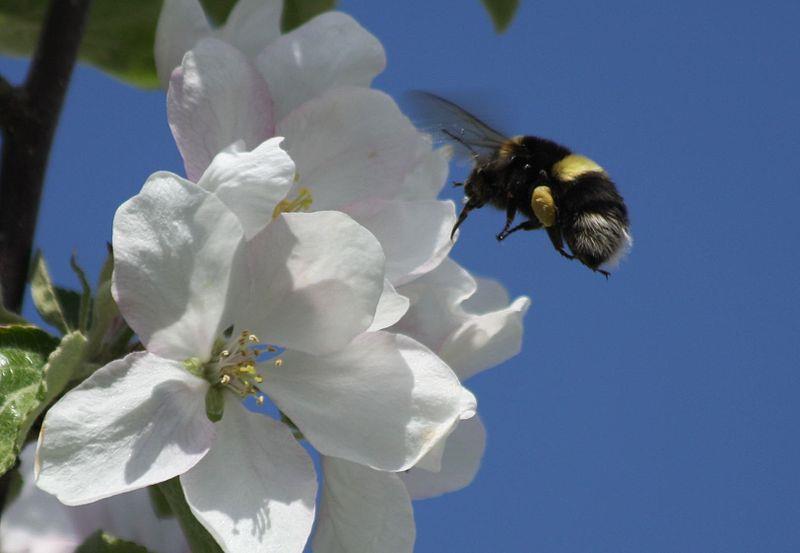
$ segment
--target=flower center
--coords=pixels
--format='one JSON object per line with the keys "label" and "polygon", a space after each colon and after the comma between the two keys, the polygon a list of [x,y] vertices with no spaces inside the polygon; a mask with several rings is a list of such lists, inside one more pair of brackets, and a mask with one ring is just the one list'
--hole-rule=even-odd
{"label": "flower center", "polygon": [[278,350],[273,346],[259,344],[259,338],[248,330],[244,330],[230,342],[221,347],[215,348],[212,358],[204,367],[205,376],[212,384],[224,387],[232,391],[244,399],[248,396],[254,396],[258,405],[264,405],[264,396],[259,387],[263,379],[256,369],[257,357],[265,351],[274,352]]}
{"label": "flower center", "polygon": [[293,199],[286,199],[282,200],[275,206],[272,217],[274,219],[278,217],[281,213],[304,211],[308,210],[312,204],[313,198],[310,190],[305,187],[301,187],[298,191],[296,197]]}

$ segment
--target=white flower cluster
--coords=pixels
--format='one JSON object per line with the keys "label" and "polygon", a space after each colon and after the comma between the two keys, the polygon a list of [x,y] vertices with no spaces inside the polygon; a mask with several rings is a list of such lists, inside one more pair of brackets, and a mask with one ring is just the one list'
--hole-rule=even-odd
{"label": "white flower cluster", "polygon": [[[385,65],[383,46],[347,14],[325,13],[288,34],[279,34],[282,0],[240,0],[221,29],[212,28],[197,0],[166,0],[159,24],[155,49],[159,75],[167,89],[169,123],[184,160],[187,178],[164,172],[153,174],[138,194],[119,207],[113,223],[114,299],[144,348],[103,367],[61,399],[46,415],[36,454],[36,486],[75,508],[67,509],[28,482],[0,524],[4,552],[69,551],[98,528],[165,553],[187,549],[173,520],[154,517],[143,489],[178,476],[190,510],[226,552],[302,552],[316,523],[312,544],[315,553],[411,552],[415,536],[411,499],[429,497],[464,487],[474,478],[483,452],[485,432],[476,412],[476,399],[460,382],[518,353],[528,298],[511,301],[499,283],[476,279],[448,258],[455,212],[452,202],[435,199],[447,177],[447,160],[407,119],[388,95],[368,87]],[[321,455],[323,484],[317,509],[317,479],[311,457],[297,441],[301,437]],[[246,408],[268,400],[280,411],[280,420]],[[32,452],[27,450],[22,461],[30,469]],[[41,518],[55,521],[42,533]]]}

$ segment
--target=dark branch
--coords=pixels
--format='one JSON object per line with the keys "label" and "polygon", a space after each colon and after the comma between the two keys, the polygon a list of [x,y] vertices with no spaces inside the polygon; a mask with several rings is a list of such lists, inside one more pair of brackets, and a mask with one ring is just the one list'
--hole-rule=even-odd
{"label": "dark branch", "polygon": [[4,80],[0,84],[0,124],[2,128],[2,165],[0,169],[0,280],[3,290],[3,303],[10,310],[19,312],[22,304],[39,206],[51,144],[82,36],[91,0],[51,0],[25,84],[17,89]]}

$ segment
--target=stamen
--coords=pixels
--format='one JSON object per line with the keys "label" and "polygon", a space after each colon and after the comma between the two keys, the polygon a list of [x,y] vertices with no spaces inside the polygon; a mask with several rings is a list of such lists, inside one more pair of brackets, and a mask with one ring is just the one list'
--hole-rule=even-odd
{"label": "stamen", "polygon": [[281,213],[292,212],[307,211],[310,207],[312,205],[313,199],[311,192],[308,188],[303,187],[299,189],[295,198],[291,200],[287,199],[282,200],[275,206],[272,217],[274,219],[278,217]]}
{"label": "stamen", "polygon": [[[220,339],[215,347],[216,354],[211,361],[198,366],[198,376],[202,376],[214,385],[226,388],[236,394],[243,399],[252,395],[258,405],[263,405],[266,397],[259,387],[264,381],[257,368],[257,359],[264,351],[277,352],[278,348],[272,345],[259,343],[259,338],[248,330],[243,330],[226,344]],[[279,366],[283,363],[279,358],[275,363]]]}

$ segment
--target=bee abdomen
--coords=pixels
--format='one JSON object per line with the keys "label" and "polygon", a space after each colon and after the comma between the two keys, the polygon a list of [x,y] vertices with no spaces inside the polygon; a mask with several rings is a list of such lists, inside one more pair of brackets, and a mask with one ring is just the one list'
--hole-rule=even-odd
{"label": "bee abdomen", "polygon": [[629,248],[632,242],[629,230],[629,220],[624,202],[613,184],[604,173],[593,172],[579,177],[565,195],[562,205],[562,224],[564,238],[572,251],[579,259],[591,268],[613,264],[619,260]]}

